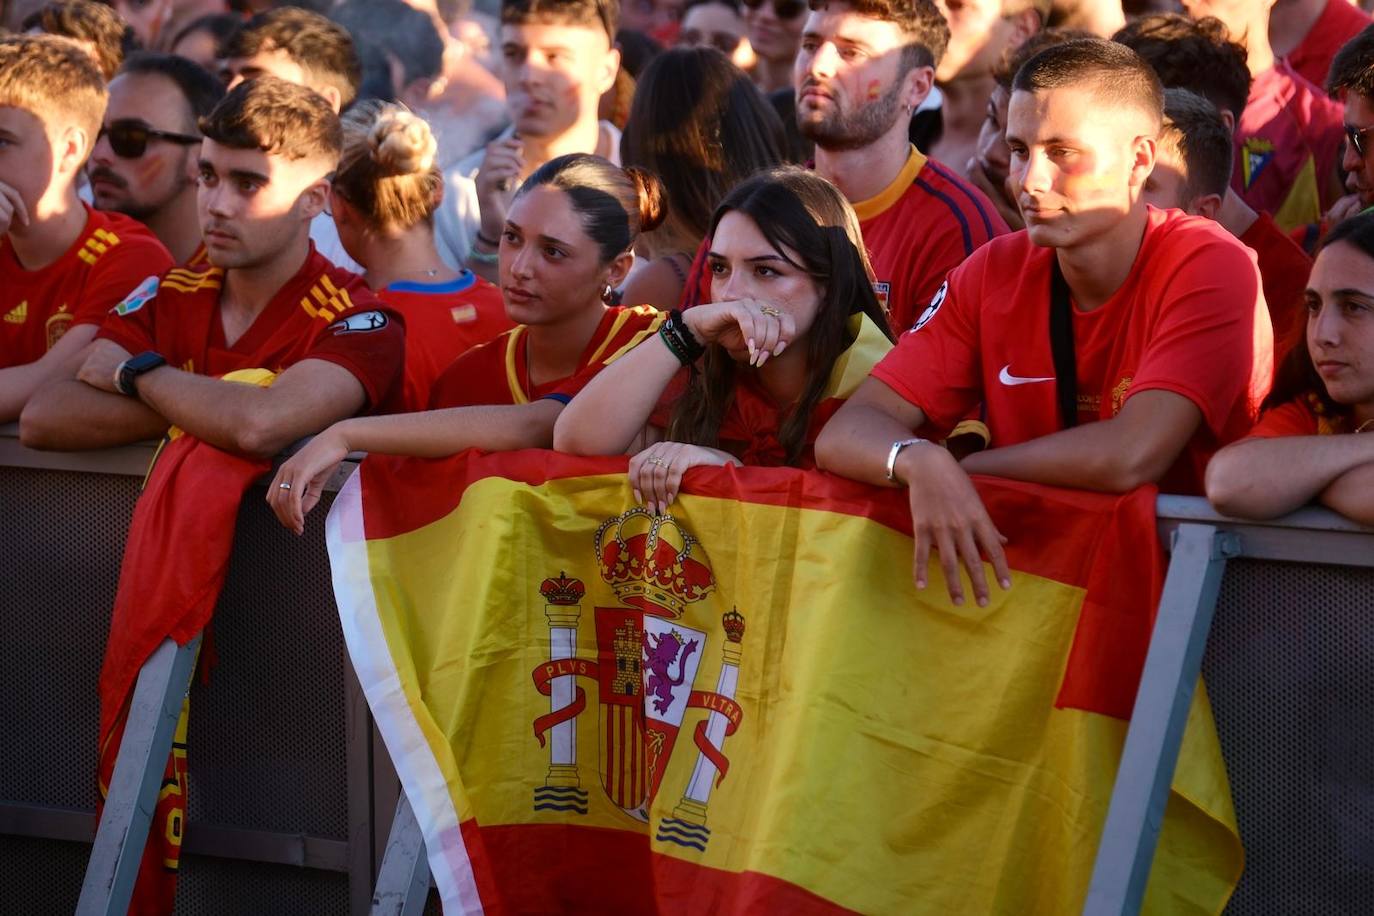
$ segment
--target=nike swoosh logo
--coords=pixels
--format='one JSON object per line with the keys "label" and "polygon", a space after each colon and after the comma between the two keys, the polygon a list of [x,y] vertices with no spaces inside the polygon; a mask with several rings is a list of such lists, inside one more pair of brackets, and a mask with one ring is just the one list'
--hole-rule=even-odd
{"label": "nike swoosh logo", "polygon": [[1010,367],[1008,363],[1001,369],[998,377],[1000,382],[1007,386],[1017,386],[1027,384],[1054,381],[1055,377],[1022,377],[1014,376],[1009,372]]}

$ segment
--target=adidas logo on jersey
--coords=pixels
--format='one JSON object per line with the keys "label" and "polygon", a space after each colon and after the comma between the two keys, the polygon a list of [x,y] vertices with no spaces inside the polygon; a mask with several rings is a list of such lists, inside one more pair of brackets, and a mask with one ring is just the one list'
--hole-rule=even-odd
{"label": "adidas logo on jersey", "polygon": [[27,319],[28,312],[27,301],[25,300],[4,315],[4,322],[14,324],[23,324]]}

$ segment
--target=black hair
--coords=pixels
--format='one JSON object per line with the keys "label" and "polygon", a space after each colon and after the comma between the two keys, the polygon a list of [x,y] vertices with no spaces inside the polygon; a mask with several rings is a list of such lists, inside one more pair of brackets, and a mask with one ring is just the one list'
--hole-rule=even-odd
{"label": "black hair", "polygon": [[666,214],[665,190],[655,174],[634,167],[622,168],[601,157],[588,154],[568,154],[545,162],[527,178],[516,193],[517,198],[542,185],[559,189],[568,195],[588,235],[598,244],[602,263],[608,263],[631,247],[640,233],[658,227]]}
{"label": "black hair", "polygon": [[126,60],[119,71],[119,75],[160,75],[176,85],[189,106],[193,125],[201,118],[209,115],[225,94],[225,89],[221,81],[198,64],[186,58],[171,54],[155,52],[139,52]]}

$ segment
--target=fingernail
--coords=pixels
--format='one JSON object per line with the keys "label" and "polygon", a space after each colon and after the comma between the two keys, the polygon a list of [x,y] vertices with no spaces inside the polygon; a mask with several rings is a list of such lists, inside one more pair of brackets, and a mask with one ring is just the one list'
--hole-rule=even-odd
{"label": "fingernail", "polygon": [[1000,580],[1001,587],[1005,590],[1009,590],[1011,587],[1011,580],[1008,578],[1004,578]]}
{"label": "fingernail", "polygon": [[773,352],[774,357],[781,355],[786,345],[786,342],[780,342]]}
{"label": "fingernail", "polygon": [[964,600],[962,596],[956,596],[952,598],[952,603],[956,606],[962,606]]}
{"label": "fingernail", "polygon": [[918,590],[925,588],[927,584],[924,579],[917,579],[915,585]]}
{"label": "fingernail", "polygon": [[979,597],[977,602],[980,607],[986,607],[990,600],[986,597]]}

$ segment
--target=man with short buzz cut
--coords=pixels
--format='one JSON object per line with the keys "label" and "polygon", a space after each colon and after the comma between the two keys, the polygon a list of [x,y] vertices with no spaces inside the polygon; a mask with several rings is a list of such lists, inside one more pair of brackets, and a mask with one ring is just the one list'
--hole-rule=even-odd
{"label": "man with short buzz cut", "polygon": [[[362,78],[361,63],[353,40],[344,28],[317,13],[294,7],[280,7],[256,15],[227,41],[223,49],[222,77],[229,89],[262,75],[270,75],[310,89],[323,96],[337,115],[357,98]],[[360,275],[364,271],[347,253],[339,238],[336,225],[328,212],[321,212],[312,225],[311,236],[319,250],[330,262]]]}
{"label": "man with short buzz cut", "polygon": [[487,279],[496,281],[497,254],[508,208],[519,184],[543,163],[567,153],[593,153],[619,165],[620,131],[610,122],[597,119],[600,97],[614,84],[621,59],[614,40],[620,17],[619,0],[502,0],[499,73],[504,82],[511,126],[483,149],[473,153],[445,173],[445,197],[436,215],[435,240],[440,254],[451,267],[466,267]]}
{"label": "man with short buzz cut", "polygon": [[1346,174],[1346,188],[1349,194],[1338,202],[1327,215],[1326,222],[1331,225],[1345,218],[1374,207],[1374,25],[1366,28],[1342,48],[1334,58],[1326,85],[1327,92],[1343,104],[1343,124],[1347,139],[1341,164]]}
{"label": "man with short buzz cut", "polygon": [[72,41],[49,36],[0,39],[0,422],[14,421],[34,392],[50,380],[72,374],[106,313],[147,275],[163,271],[173,263],[165,248],[144,226],[127,217],[91,209],[78,196],[78,178],[96,140],[107,98],[104,80],[91,59]]}
{"label": "man with short buzz cut", "polygon": [[[111,311],[76,378],[52,384],[32,399],[21,418],[21,437],[28,446],[49,449],[101,448],[161,436],[171,424],[220,449],[253,456],[268,456],[337,420],[381,407],[399,395],[404,343],[401,323],[374,298],[359,278],[333,266],[315,250],[309,239],[310,221],[324,209],[343,140],[338,119],[320,95],[276,78],[262,77],[234,88],[201,124],[204,141],[200,157],[198,202],[202,229],[212,267],[202,270],[176,268],[141,284]],[[229,383],[218,376],[252,367],[281,373],[270,388]]]}
{"label": "man with short buzz cut", "polygon": [[86,170],[94,202],[100,209],[122,213],[147,225],[160,239],[178,263],[206,267],[196,203],[201,137],[196,122],[209,114],[225,93],[222,84],[204,69],[183,57],[149,52],[132,56],[109,85],[109,99],[99,137]]}
{"label": "man with short buzz cut", "polygon": [[[1142,196],[1150,205],[1214,219],[1255,252],[1274,333],[1277,362],[1305,322],[1303,298],[1312,261],[1299,246],[1279,230],[1267,214],[1256,214],[1238,200],[1229,186],[1233,148],[1229,126],[1211,102],[1190,90],[1172,87],[1165,92],[1165,117],[1158,141],[1155,167],[1143,188]],[[1227,207],[1233,204],[1249,211],[1249,225],[1244,232],[1236,233],[1227,222]]]}
{"label": "man with short buzz cut", "polygon": [[[980,606],[989,598],[980,551],[989,558],[1004,590],[1011,585],[1002,542],[968,475],[983,474],[1050,485],[1121,493],[1150,482],[1169,492],[1200,493],[1205,464],[1214,450],[1248,431],[1272,377],[1272,334],[1252,253],[1212,221],[1146,206],[1140,192],[1154,164],[1164,96],[1157,75],[1135,52],[1109,40],[1081,39],[1047,48],[1027,61],[1014,77],[1007,129],[1012,175],[1027,229],[992,240],[956,269],[914,326],[827,425],[815,445],[819,466],[869,483],[907,488],[916,542],[915,585],[925,587],[930,548],[936,548],[953,603],[964,601],[958,566],[966,567]],[[958,460],[936,441],[981,402],[993,447]]]}
{"label": "man with short buzz cut", "polygon": [[802,134],[815,142],[815,171],[836,184],[854,206],[875,272],[875,288],[894,333],[908,329],[951,270],[1006,226],[987,197],[939,161],[925,156],[907,140],[913,113],[930,92],[936,68],[950,32],[931,0],[813,0],[794,70],[797,123]]}

